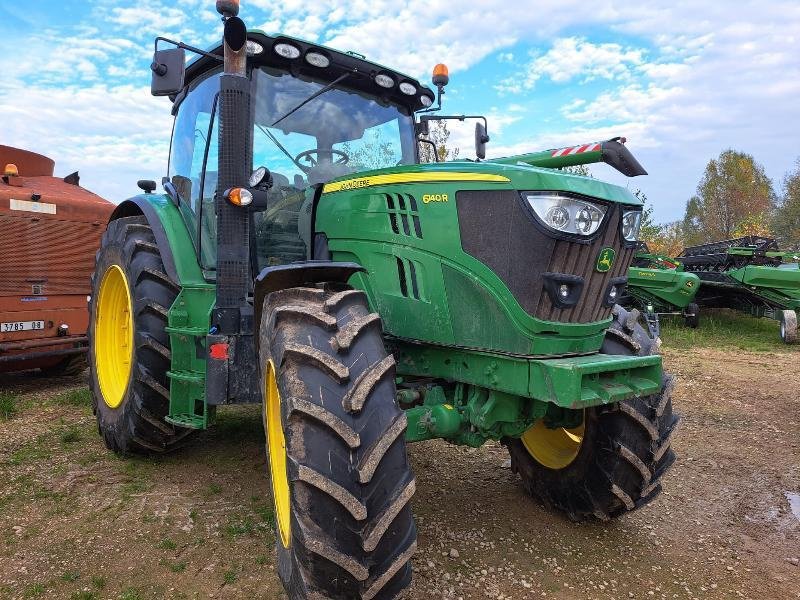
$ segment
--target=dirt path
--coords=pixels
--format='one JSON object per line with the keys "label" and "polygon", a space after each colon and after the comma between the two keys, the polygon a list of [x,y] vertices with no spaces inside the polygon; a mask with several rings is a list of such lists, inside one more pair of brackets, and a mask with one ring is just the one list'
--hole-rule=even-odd
{"label": "dirt path", "polygon": [[[775,354],[694,350],[679,355],[666,352],[666,367],[679,376],[674,405],[684,418],[674,443],[680,458],[665,481],[665,491],[653,505],[610,524],[573,524],[528,500],[506,464],[506,450],[494,444],[473,451],[436,441],[412,446],[411,454],[418,480],[414,509],[418,519],[420,546],[410,598],[800,598],[800,514],[792,514],[788,498],[800,498],[800,379],[794,353]],[[0,598],[48,597],[53,598],[283,598],[273,565],[272,513],[264,474],[263,437],[258,411],[252,407],[221,411],[218,425],[180,453],[161,460],[121,461],[108,453],[97,435],[80,379],[47,380],[18,376],[6,379],[2,388],[22,394],[21,412],[0,427]]]}

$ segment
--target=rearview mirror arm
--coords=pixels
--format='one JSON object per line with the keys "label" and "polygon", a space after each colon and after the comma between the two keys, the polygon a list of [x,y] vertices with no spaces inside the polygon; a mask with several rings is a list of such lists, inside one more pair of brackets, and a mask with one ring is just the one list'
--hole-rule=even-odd
{"label": "rearview mirror arm", "polygon": [[[154,51],[158,52],[158,42],[161,41],[171,44],[179,48],[217,60],[221,62],[224,60],[222,55],[210,53],[192,46],[166,38],[160,36],[155,38],[154,47]],[[153,66],[153,70],[155,71],[157,67]],[[163,73],[159,73],[157,74],[163,75]]]}
{"label": "rearview mirror arm", "polygon": [[467,119],[478,119],[483,121],[485,131],[488,137],[488,123],[486,117],[482,115],[420,115],[420,121],[447,120],[453,120],[464,121]]}

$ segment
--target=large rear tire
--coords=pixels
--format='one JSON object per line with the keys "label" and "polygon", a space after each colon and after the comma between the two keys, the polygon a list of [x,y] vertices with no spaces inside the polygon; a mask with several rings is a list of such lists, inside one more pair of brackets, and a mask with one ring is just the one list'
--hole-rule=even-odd
{"label": "large rear tire", "polygon": [[384,351],[379,315],[369,312],[364,293],[348,289],[295,288],[272,293],[265,299],[259,337],[269,468],[276,517],[278,573],[291,599],[321,598],[370,600],[395,598],[411,581],[410,559],[416,549],[416,532],[409,501],[415,490],[415,481],[408,462],[405,444],[406,417],[395,402],[394,359]]}
{"label": "large rear tire", "polygon": [[[547,506],[563,511],[572,519],[578,521],[594,517],[606,521],[649,503],[660,493],[662,477],[675,460],[671,440],[679,419],[672,411],[671,395],[673,384],[671,376],[665,374],[660,393],[584,410],[582,424],[570,429],[548,429],[539,421],[519,440],[506,440],[512,460],[512,467],[520,476],[527,491]],[[647,355],[657,352],[657,344],[638,322],[639,310],[629,311],[615,305],[614,317],[601,351],[608,354]]]}
{"label": "large rear tire", "polygon": [[89,335],[90,342],[89,355],[90,385],[98,429],[108,448],[121,455],[162,453],[174,448],[194,431],[175,427],[165,421],[169,408],[169,383],[167,375],[171,360],[169,335],[165,332],[168,311],[180,288],[167,275],[152,231],[145,218],[137,216],[112,220],[103,236],[92,278]]}

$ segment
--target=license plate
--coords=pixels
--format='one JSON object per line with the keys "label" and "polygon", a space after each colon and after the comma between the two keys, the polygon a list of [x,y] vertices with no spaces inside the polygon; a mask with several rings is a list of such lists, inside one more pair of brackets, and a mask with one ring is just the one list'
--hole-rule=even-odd
{"label": "license plate", "polygon": [[35,330],[44,330],[44,321],[18,321],[16,322],[4,322],[0,323],[0,332],[4,333]]}

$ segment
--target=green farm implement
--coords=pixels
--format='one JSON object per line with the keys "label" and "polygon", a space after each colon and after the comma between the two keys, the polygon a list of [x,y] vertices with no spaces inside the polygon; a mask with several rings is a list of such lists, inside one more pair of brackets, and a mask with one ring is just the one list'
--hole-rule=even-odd
{"label": "green farm implement", "polygon": [[796,262],[799,258],[795,253],[779,251],[776,241],[765,237],[749,236],[685,248],[682,255],[676,259],[682,262],[686,271],[696,274],[702,282],[697,298],[699,304],[705,307],[731,308],[753,316],[771,318],[779,321],[781,339],[787,343],[797,342],[797,311],[800,307],[800,265]]}
{"label": "green farm implement", "polygon": [[682,315],[689,327],[696,328],[699,324],[699,306],[693,301],[700,287],[700,278],[695,274],[685,272],[680,262],[667,256],[650,253],[645,243],[641,241],[628,272],[628,285],[620,302],[624,306],[642,311],[654,335],[659,335],[659,317],[665,315]]}
{"label": "green farm implement", "polygon": [[[624,188],[554,170],[567,165],[605,161],[630,177],[645,172],[619,139],[486,161],[487,121],[476,123],[476,161],[419,164],[430,120],[472,117],[437,115],[448,76],[443,64],[434,69],[434,91],[416,80],[362,57],[286,36],[245,29],[236,1],[219,1],[225,27],[222,43],[206,51],[158,37],[153,62],[153,94],[170,97],[175,118],[168,173],[159,194],[153,181],[139,181],[144,193],[120,204],[112,215],[97,260],[91,300],[91,385],[100,432],[109,448],[121,454],[161,453],[177,448],[211,424],[219,407],[242,402],[262,405],[276,522],[277,571],[291,598],[395,598],[409,583],[417,536],[409,502],[416,484],[407,459],[406,443],[437,438],[474,447],[495,439],[508,446],[513,468],[530,494],[574,519],[610,519],[649,503],[661,491],[660,479],[675,459],[669,443],[678,419],[672,412],[670,378],[663,373],[654,343],[633,313],[617,305],[636,246],[643,204]],[[186,49],[200,56],[185,66]]]}

